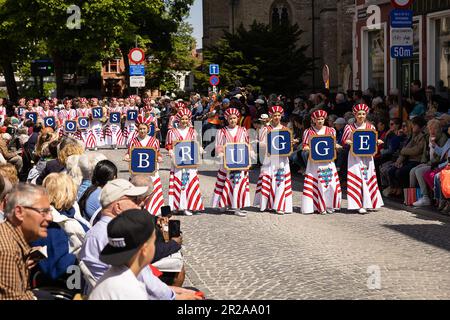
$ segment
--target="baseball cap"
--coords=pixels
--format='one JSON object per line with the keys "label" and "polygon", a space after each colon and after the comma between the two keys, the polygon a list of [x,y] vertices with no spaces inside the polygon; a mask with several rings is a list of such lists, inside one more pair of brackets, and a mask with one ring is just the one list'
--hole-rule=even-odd
{"label": "baseball cap", "polygon": [[231,101],[227,98],[223,99],[222,103],[225,104],[231,103],[229,102]]}
{"label": "baseball cap", "polygon": [[107,227],[108,243],[102,251],[100,255],[100,260],[108,265],[118,266],[126,264],[136,253],[143,244],[149,240],[155,230],[154,221],[151,216],[147,211],[138,209],[131,209],[124,212],[109,222]]}
{"label": "baseball cap", "polygon": [[107,207],[108,205],[124,196],[138,196],[142,195],[148,191],[148,187],[136,187],[128,181],[124,179],[117,179],[110,181],[103,187],[100,198],[100,203],[103,208]]}
{"label": "baseball cap", "polygon": [[334,124],[343,125],[347,124],[346,120],[343,118],[337,118],[334,123]]}
{"label": "baseball cap", "polygon": [[266,114],[262,114],[259,120],[261,121],[266,120],[270,119],[268,118],[270,117]]}

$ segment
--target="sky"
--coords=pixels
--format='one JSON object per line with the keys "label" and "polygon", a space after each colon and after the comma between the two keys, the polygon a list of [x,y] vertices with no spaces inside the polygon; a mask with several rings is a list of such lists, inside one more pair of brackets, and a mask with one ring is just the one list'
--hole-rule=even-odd
{"label": "sky", "polygon": [[202,48],[203,27],[202,10],[202,0],[195,0],[193,5],[191,8],[189,18],[186,20],[193,26],[194,30],[194,34],[193,35],[197,42],[197,48]]}

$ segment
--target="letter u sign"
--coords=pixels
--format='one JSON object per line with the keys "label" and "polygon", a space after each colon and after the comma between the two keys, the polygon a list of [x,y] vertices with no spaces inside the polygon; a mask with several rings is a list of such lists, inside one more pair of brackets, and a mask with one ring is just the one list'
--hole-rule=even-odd
{"label": "letter u sign", "polygon": [[336,142],[335,137],[331,135],[321,135],[319,136],[312,136],[310,143],[310,149],[309,156],[310,160],[316,163],[329,162],[333,162],[336,158],[336,146],[335,148]]}
{"label": "letter u sign", "polygon": [[229,171],[240,171],[247,170],[251,167],[250,160],[250,148],[248,144],[244,143],[229,143],[225,145],[225,150],[224,155],[225,159],[224,164],[225,169]]}

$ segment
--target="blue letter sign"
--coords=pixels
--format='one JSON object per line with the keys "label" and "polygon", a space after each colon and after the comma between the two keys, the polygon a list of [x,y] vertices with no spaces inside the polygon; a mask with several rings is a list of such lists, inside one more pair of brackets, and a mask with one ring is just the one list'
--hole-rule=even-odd
{"label": "blue letter sign", "polygon": [[191,168],[199,166],[199,149],[197,141],[180,141],[175,144],[174,148],[175,164],[174,164],[176,168]]}
{"label": "blue letter sign", "polygon": [[137,119],[138,115],[138,111],[136,110],[128,110],[127,113],[127,121],[135,121]]}
{"label": "blue letter sign", "polygon": [[73,120],[67,120],[66,122],[65,120],[64,131],[68,133],[73,133],[77,131],[77,122]]}
{"label": "blue letter sign", "polygon": [[54,116],[48,116],[50,117],[45,117],[44,120],[44,126],[46,127],[50,127],[54,128],[56,125],[56,121]]}
{"label": "blue letter sign", "polygon": [[274,155],[279,156],[290,156],[292,152],[292,136],[290,130],[275,130],[269,132],[267,136],[267,153],[272,156]]}
{"label": "blue letter sign", "polygon": [[251,167],[250,160],[250,149],[248,144],[244,143],[228,143],[225,145],[224,160],[224,166],[226,170],[231,171],[238,171],[247,170]]}
{"label": "blue letter sign", "polygon": [[119,112],[112,112],[111,111],[110,116],[109,122],[112,124],[120,124],[121,118],[121,113]]}
{"label": "blue letter sign", "polygon": [[333,162],[336,157],[336,149],[335,151],[336,140],[334,136],[330,135],[321,135],[319,136],[313,136],[310,141],[310,150],[309,154],[310,160],[316,163],[325,162]]}
{"label": "blue letter sign", "polygon": [[353,133],[353,142],[352,146],[351,151],[354,156],[365,157],[371,157],[377,153],[377,143],[378,135],[376,131],[372,130],[358,130]]}
{"label": "blue letter sign", "polygon": [[151,123],[149,127],[148,137],[149,136],[154,137],[155,135],[155,124],[153,123]]}
{"label": "blue letter sign", "polygon": [[37,122],[38,115],[37,112],[26,112],[25,117],[26,120],[32,120],[32,121],[35,125]]}
{"label": "blue letter sign", "polygon": [[78,126],[80,130],[85,130],[89,129],[89,118],[87,117],[79,117],[78,120]]}
{"label": "blue letter sign", "polygon": [[95,119],[99,119],[103,118],[103,108],[99,107],[95,108],[92,108],[92,118]]}
{"label": "blue letter sign", "polygon": [[18,110],[18,116],[22,117],[21,116],[25,113],[26,108],[22,107],[19,107]]}
{"label": "blue letter sign", "polygon": [[156,170],[157,151],[153,148],[133,148],[130,155],[131,159],[130,166],[130,172],[133,174],[153,174]]}

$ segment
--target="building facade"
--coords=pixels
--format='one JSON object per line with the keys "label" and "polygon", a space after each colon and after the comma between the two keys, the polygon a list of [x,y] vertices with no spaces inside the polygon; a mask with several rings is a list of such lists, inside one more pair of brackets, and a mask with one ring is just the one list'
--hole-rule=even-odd
{"label": "building facade", "polygon": [[223,36],[225,30],[232,33],[242,24],[247,28],[255,21],[266,24],[283,23],[288,22],[292,24],[297,23],[304,32],[298,45],[308,45],[307,56],[316,59],[314,74],[307,81],[312,84],[313,89],[324,89],[323,71],[324,65],[328,66],[329,72],[329,83],[331,91],[346,90],[352,87],[352,28],[355,0],[225,0],[221,1],[213,0],[203,0],[203,45],[206,49]]}
{"label": "building facade", "polygon": [[437,92],[443,96],[448,97],[448,90],[450,79],[450,0],[415,0],[411,8],[414,13],[413,23],[414,41],[414,50],[411,58],[405,59],[392,59],[390,51],[390,13],[393,8],[389,0],[377,1],[357,0],[356,4],[353,27],[354,39],[353,65],[354,79],[354,88],[364,90],[370,87],[386,93],[395,88],[402,88],[402,93],[409,96],[410,84],[413,80],[421,80],[424,85],[432,85],[436,87]]}

